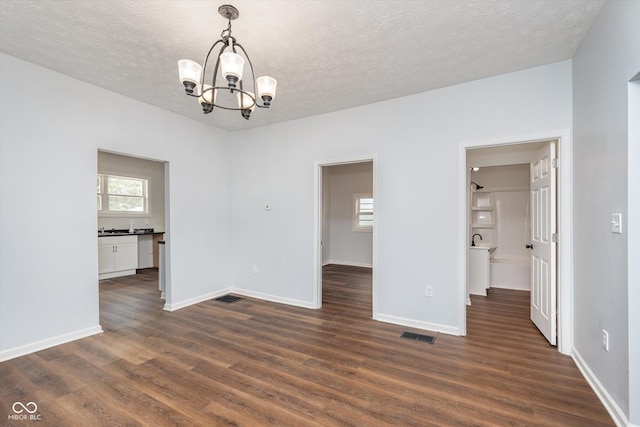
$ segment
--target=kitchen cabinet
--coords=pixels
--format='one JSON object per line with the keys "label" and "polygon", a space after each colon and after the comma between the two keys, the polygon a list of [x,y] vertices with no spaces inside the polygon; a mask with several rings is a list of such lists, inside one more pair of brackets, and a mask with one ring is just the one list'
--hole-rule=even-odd
{"label": "kitchen cabinet", "polygon": [[150,268],[154,267],[153,240],[153,235],[150,234],[138,235],[138,268],[141,269]]}
{"label": "kitchen cabinet", "polygon": [[153,266],[154,268],[158,268],[160,267],[159,256],[160,253],[159,244],[160,241],[164,241],[164,233],[154,233],[153,238]]}
{"label": "kitchen cabinet", "polygon": [[103,279],[128,275],[135,274],[138,266],[138,245],[137,236],[112,236],[107,237],[98,237],[99,279]]}

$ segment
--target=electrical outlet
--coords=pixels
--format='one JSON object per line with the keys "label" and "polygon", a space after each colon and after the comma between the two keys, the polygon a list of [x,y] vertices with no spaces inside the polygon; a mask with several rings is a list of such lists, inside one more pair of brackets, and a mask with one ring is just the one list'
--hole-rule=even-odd
{"label": "electrical outlet", "polygon": [[609,335],[607,331],[603,329],[602,332],[602,344],[603,348],[607,351],[609,351]]}
{"label": "electrical outlet", "polygon": [[252,273],[255,275],[259,274],[258,273],[258,268],[255,264],[252,268]]}
{"label": "electrical outlet", "polygon": [[432,297],[433,295],[433,291],[432,286],[425,286],[425,296],[428,297]]}

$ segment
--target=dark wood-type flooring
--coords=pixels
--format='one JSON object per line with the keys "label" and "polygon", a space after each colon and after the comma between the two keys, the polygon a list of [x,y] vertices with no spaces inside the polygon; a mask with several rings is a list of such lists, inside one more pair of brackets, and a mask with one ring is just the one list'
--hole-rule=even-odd
{"label": "dark wood-type flooring", "polygon": [[0,425],[25,426],[25,421],[8,420],[13,402],[36,402],[41,426],[110,426],[125,425],[176,426],[571,426],[612,426],[613,422],[572,361],[551,347],[528,320],[528,292],[492,290],[488,297],[473,297],[468,312],[468,337],[438,334],[434,345],[400,338],[402,331],[429,333],[371,320],[371,275],[368,269],[328,265],[324,270],[322,310],[309,310],[249,298],[232,304],[208,301],[173,312],[163,311],[157,290],[157,272],[148,269],[135,276],[100,282],[100,320],[104,333],[0,363]]}

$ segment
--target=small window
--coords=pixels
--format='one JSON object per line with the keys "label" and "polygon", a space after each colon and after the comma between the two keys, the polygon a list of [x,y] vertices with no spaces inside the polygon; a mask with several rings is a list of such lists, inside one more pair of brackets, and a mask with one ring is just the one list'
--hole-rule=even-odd
{"label": "small window", "polygon": [[371,232],[373,228],[374,210],[374,201],[371,194],[354,194],[354,205],[353,228],[354,231],[367,231]]}
{"label": "small window", "polygon": [[99,214],[126,214],[127,216],[139,214],[148,214],[148,180],[140,178],[116,176],[110,175],[98,175],[97,190],[97,206]]}

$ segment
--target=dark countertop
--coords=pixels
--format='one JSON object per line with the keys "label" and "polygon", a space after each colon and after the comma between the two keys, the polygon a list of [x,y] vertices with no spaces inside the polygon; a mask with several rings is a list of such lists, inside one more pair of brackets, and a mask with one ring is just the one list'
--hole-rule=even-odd
{"label": "dark countertop", "polygon": [[113,229],[109,230],[105,230],[103,234],[98,230],[98,237],[126,236],[131,235],[131,236],[136,235],[149,235],[164,234],[164,232],[156,231],[152,229],[135,229],[135,233],[130,233],[128,229]]}

